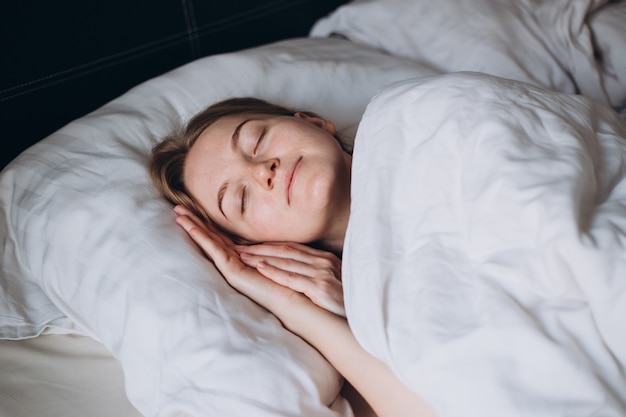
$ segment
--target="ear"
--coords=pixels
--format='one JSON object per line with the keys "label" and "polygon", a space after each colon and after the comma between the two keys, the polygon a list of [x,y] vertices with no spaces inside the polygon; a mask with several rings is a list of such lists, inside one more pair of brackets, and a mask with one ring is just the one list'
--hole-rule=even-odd
{"label": "ear", "polygon": [[294,117],[300,118],[315,125],[316,126],[326,131],[330,134],[334,136],[336,133],[336,128],[333,122],[329,120],[324,119],[308,115],[304,113],[300,112],[294,113]]}

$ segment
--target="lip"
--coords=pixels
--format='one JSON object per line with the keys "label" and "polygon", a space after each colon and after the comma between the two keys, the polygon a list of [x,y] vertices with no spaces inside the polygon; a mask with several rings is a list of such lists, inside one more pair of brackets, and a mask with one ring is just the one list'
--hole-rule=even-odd
{"label": "lip", "polygon": [[300,157],[289,172],[286,178],[286,193],[287,201],[288,205],[290,205],[291,199],[291,191],[293,183],[293,180],[297,169],[302,159],[302,157]]}

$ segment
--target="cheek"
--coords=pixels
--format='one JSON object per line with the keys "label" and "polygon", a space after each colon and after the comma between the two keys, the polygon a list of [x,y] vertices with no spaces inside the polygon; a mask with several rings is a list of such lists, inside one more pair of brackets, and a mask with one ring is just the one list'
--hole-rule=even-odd
{"label": "cheek", "polygon": [[245,230],[249,233],[252,240],[267,240],[279,230],[283,225],[284,213],[268,200],[259,200],[255,202],[254,207],[250,207],[245,224]]}
{"label": "cheek", "polygon": [[316,237],[311,232],[312,227],[310,223],[317,223],[316,218],[310,211],[298,209],[296,207],[286,210],[282,207],[270,204],[258,205],[250,214],[247,220],[247,230],[250,240],[259,241],[295,241],[303,243],[311,241]]}
{"label": "cheek", "polygon": [[318,169],[308,173],[306,184],[307,185],[300,190],[303,194],[303,202],[312,209],[319,209],[327,206],[331,203],[334,196],[334,187],[337,179],[334,171],[327,166],[326,169]]}

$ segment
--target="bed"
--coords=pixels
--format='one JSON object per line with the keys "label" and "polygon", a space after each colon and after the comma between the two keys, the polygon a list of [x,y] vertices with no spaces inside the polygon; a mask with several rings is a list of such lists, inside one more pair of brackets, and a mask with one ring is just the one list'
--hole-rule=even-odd
{"label": "bed", "polygon": [[[359,341],[432,403],[441,415],[570,415],[626,415],[626,342],[617,328],[626,311],[626,286],[623,277],[625,231],[620,182],[624,174],[626,95],[626,1],[544,1],[464,0],[428,1],[374,0],[349,2],[315,18],[307,34],[199,58],[143,82],[41,139],[7,164],[0,176],[0,225],[2,241],[0,331],[0,414],[10,416],[202,416],[374,416],[370,410],[315,349],[284,329],[275,317],[230,287],[174,222],[175,215],[150,185],[145,168],[150,149],[161,138],[210,103],[232,96],[254,96],[288,106],[312,110],[334,121],[344,138],[355,144],[355,155],[371,152],[391,158],[412,153],[406,146],[404,125],[445,136],[426,155],[423,166],[447,168],[448,180],[465,178],[472,193],[471,217],[490,231],[489,238],[469,246],[471,234],[465,229],[459,246],[447,217],[429,216],[434,206],[400,206],[398,217],[413,229],[443,235],[446,251],[424,245],[419,258],[433,261],[407,265],[406,269],[447,278],[439,285],[413,284],[422,308],[390,308],[402,295],[389,277],[396,276],[389,260],[402,264],[391,237],[379,228],[361,227],[388,207],[374,203],[402,196],[398,178],[387,188],[374,169],[358,167],[365,182],[353,185],[372,201],[351,220],[347,243],[345,284],[347,316]],[[487,259],[529,224],[561,233],[559,216],[541,217],[544,207],[515,201],[513,216],[521,221],[513,228],[487,210],[494,201],[494,190],[524,188],[522,173],[494,186],[482,181],[494,177],[487,167],[463,172],[474,158],[492,155],[488,167],[505,166],[514,173],[517,166],[491,154],[494,134],[511,139],[511,149],[527,152],[535,148],[518,144],[531,126],[538,126],[537,137],[572,137],[572,156],[544,172],[572,180],[559,203],[576,213],[607,213],[600,223],[610,225],[596,241],[608,256],[577,267],[588,275],[611,269],[613,278],[574,294],[566,284],[543,289],[553,303],[548,308],[523,291],[516,274],[508,287],[483,286],[479,295],[500,304],[500,295],[524,307],[519,310],[475,310],[466,292],[439,299],[458,284],[454,276],[482,276],[465,268],[475,256],[485,261],[487,275],[513,270],[541,277],[533,263],[512,255],[490,263]],[[561,392],[549,384],[534,386],[533,367],[552,368],[580,382],[573,390]],[[531,349],[559,357],[559,346],[578,346],[568,361],[522,362],[514,353]],[[462,212],[442,190],[456,189],[444,180],[419,188],[456,215]],[[511,323],[523,333],[506,333],[515,343],[497,346],[493,335]],[[595,174],[602,187],[595,212],[586,200]],[[407,331],[402,316],[419,317],[424,340]],[[402,216],[420,209],[429,229]],[[482,145],[463,145],[450,140],[465,133]],[[546,311],[579,311],[582,304],[583,314],[543,316]],[[548,271],[567,271],[557,255]],[[447,318],[445,335],[436,325],[438,314]],[[586,252],[571,247],[568,256],[590,257]],[[502,320],[472,319],[477,311]],[[428,375],[436,384],[427,385],[413,374]],[[368,302],[383,306],[378,313],[366,311]],[[607,138],[602,148],[593,147],[598,137]],[[413,169],[411,163],[398,158],[398,166]],[[374,145],[389,140],[386,153]],[[467,120],[486,120],[478,128]],[[490,394],[498,400],[485,409]],[[580,400],[566,395],[588,393]],[[592,231],[593,218],[582,225]],[[381,252],[390,256],[372,263]],[[571,216],[577,228],[582,217]],[[536,157],[537,166],[550,160]],[[366,286],[354,285],[364,276]],[[454,401],[444,394],[454,390]]]}

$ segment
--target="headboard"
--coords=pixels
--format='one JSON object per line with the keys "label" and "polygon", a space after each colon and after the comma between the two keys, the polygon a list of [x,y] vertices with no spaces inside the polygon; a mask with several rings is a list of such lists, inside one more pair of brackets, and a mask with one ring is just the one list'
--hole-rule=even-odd
{"label": "headboard", "polygon": [[203,56],[237,50],[292,37],[306,36],[313,23],[346,1],[332,0],[275,0],[271,1],[243,0],[224,2],[192,0],[157,2],[145,0],[124,0],[92,1],[68,0],[61,2],[36,0],[27,2],[9,1],[3,6],[1,35],[3,62],[0,71],[0,109],[3,135],[0,146],[0,169],[23,150],[74,119],[84,115],[123,93],[134,85]]}

